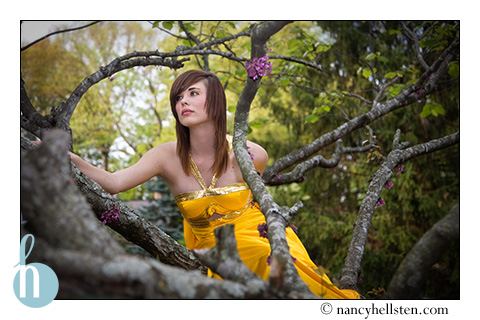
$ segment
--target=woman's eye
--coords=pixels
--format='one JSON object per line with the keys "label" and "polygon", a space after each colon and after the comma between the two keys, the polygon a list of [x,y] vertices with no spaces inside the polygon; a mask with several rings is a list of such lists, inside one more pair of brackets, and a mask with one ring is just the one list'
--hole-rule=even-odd
{"label": "woman's eye", "polygon": [[175,99],[177,102],[181,100],[182,98],[182,96],[177,96]]}
{"label": "woman's eye", "polygon": [[191,94],[192,96],[197,95],[199,95],[199,93],[195,91],[192,91]]}

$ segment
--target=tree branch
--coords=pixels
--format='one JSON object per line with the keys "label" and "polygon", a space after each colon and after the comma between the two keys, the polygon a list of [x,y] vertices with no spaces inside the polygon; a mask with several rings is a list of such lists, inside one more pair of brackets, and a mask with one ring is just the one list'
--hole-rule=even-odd
{"label": "tree branch", "polygon": [[321,136],[308,145],[300,149],[296,150],[277,160],[272,165],[265,169],[263,176],[266,181],[270,181],[282,171],[298,162],[311,156],[317,152],[322,148],[334,142],[355,130],[365,126],[385,115],[398,109],[409,105],[415,101],[423,98],[434,91],[441,75],[445,73],[448,64],[454,56],[458,48],[459,42],[457,37],[452,43],[440,56],[436,61],[420,78],[415,84],[410,86],[396,96],[382,103],[377,103],[370,111],[351,120],[341,125],[332,131]]}
{"label": "tree branch", "polygon": [[87,200],[98,219],[101,220],[103,213],[113,208],[119,208],[119,218],[107,225],[128,240],[140,246],[161,262],[188,270],[200,270],[205,273],[207,268],[194,256],[192,252],[185,247],[181,245],[153,224],[139,216],[137,212],[131,209],[122,202],[117,200],[110,194],[104,191],[102,187],[79,171],[72,162],[72,173],[80,190]]}
{"label": "tree branch", "polygon": [[[294,211],[287,208],[280,208],[275,202],[270,194],[266,189],[261,177],[257,174],[247,149],[246,144],[248,132],[248,121],[250,106],[260,85],[260,81],[261,77],[256,80],[248,77],[244,88],[239,98],[235,114],[233,141],[234,151],[244,179],[251,189],[255,199],[259,204],[262,212],[264,213],[268,227],[268,237],[272,251],[272,266],[270,274],[270,283],[275,286],[281,292],[286,292],[302,294],[311,294],[306,284],[301,280],[295,267],[291,259],[285,233],[286,223],[290,218]],[[265,42],[274,34],[283,28],[288,22],[275,21],[273,22],[266,22],[255,25],[252,29],[251,39],[252,45],[252,58],[265,56]],[[296,209],[302,205],[297,204]]]}
{"label": "tree branch", "polygon": [[25,89],[24,84],[24,80],[20,77],[20,110],[21,112],[20,117],[21,127],[38,137],[41,138],[43,129],[52,127],[52,122],[51,124],[52,117],[45,117],[38,113],[32,104]]}
{"label": "tree branch", "polygon": [[23,51],[27,49],[37,43],[47,38],[56,34],[64,33],[78,30],[89,27],[102,21],[95,21],[93,22],[83,26],[61,30],[53,32],[50,33],[38,39],[23,47],[21,47],[21,51]]}
{"label": "tree branch", "polygon": [[81,98],[91,86],[106,78],[111,76],[117,72],[130,68],[141,66],[149,66],[153,65],[158,66],[165,66],[173,69],[177,69],[183,67],[183,63],[186,59],[179,60],[171,58],[166,54],[155,51],[148,52],[134,52],[114,59],[111,63],[104,67],[102,67],[97,71],[83,80],[72,93],[65,103],[57,108],[57,122],[62,121],[68,124],[73,113],[77,105]]}
{"label": "tree branch", "polygon": [[280,174],[273,178],[268,181],[264,180],[267,185],[272,186],[281,185],[290,183],[295,182],[299,183],[305,180],[305,173],[308,171],[318,167],[328,168],[332,168],[337,166],[343,154],[348,153],[366,152],[367,151],[374,147],[374,146],[370,144],[360,147],[342,147],[342,141],[340,138],[337,142],[337,146],[334,153],[330,159],[325,159],[322,155],[318,155],[311,158],[297,165],[291,172]]}
{"label": "tree branch", "polygon": [[409,38],[413,41],[416,55],[418,60],[422,66],[425,70],[428,70],[429,68],[428,64],[426,63],[421,54],[420,49],[419,40],[417,36],[414,32],[409,29],[405,22],[401,22],[403,28],[405,31],[408,37]]}
{"label": "tree branch", "polygon": [[[383,187],[392,175],[392,170],[400,164],[416,157],[448,147],[459,142],[459,132],[453,134],[402,150],[400,148],[392,150],[388,155],[377,172],[373,175],[365,197],[363,200],[358,213],[358,218],[354,228],[353,235],[342,272],[340,283],[340,288],[357,290],[357,281],[369,230],[374,209],[380,196]],[[394,144],[401,147],[397,140]],[[399,134],[399,130],[397,130],[397,138]]]}
{"label": "tree branch", "polygon": [[[225,225],[214,230],[216,241],[216,245],[212,249],[194,250],[194,254],[213,271],[225,279],[244,284],[248,287],[252,295],[260,297],[268,295],[268,286],[266,282],[248,268],[243,262],[238,252],[234,231],[234,225]],[[277,295],[278,293],[273,290],[270,294]]]}
{"label": "tree branch", "polygon": [[435,224],[430,230],[426,232],[405,257],[402,261],[391,281],[386,294],[384,298],[391,299],[419,299],[424,282],[425,276],[429,271],[434,263],[438,262],[444,252],[455,240],[459,239],[460,233],[460,213],[459,206],[455,205],[448,214]]}

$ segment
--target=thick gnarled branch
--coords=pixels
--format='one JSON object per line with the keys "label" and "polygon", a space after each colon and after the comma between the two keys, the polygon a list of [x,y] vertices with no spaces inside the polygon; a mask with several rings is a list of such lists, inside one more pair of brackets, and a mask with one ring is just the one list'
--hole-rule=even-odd
{"label": "thick gnarled branch", "polygon": [[430,230],[426,232],[405,257],[400,264],[388,287],[385,298],[390,299],[417,299],[421,298],[420,294],[424,284],[426,276],[434,263],[438,262],[445,250],[459,239],[460,233],[460,212],[459,205],[455,205],[448,214],[435,224]]}
{"label": "thick gnarled branch", "polygon": [[138,215],[138,213],[131,209],[122,202],[116,199],[95,182],[87,177],[82,173],[72,164],[72,173],[80,190],[91,206],[98,219],[102,219],[102,213],[107,211],[115,207],[119,209],[119,218],[109,223],[109,227],[116,231],[127,240],[132,242],[144,249],[161,262],[188,270],[200,270],[205,273],[207,268],[194,256],[192,252],[185,247],[181,245],[153,224]]}

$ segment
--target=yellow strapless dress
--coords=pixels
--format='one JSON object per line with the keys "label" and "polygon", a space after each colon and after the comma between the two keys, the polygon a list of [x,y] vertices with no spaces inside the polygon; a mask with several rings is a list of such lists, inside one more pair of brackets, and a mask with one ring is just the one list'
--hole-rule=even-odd
{"label": "yellow strapless dress", "polygon": [[[257,203],[253,201],[252,193],[245,182],[237,183],[223,187],[215,188],[216,176],[207,188],[192,158],[190,159],[192,171],[203,190],[179,194],[175,199],[184,218],[184,232],[186,247],[191,250],[196,249],[212,248],[216,242],[213,229],[226,224],[234,224],[237,246],[240,257],[248,268],[266,280],[270,272],[269,259],[271,249],[268,239],[260,236],[258,226],[267,223]],[[287,242],[296,267],[300,277],[309,287],[314,294],[327,299],[359,299],[359,294],[352,290],[341,290],[336,287],[325,274],[320,274],[315,271],[317,267],[311,260],[306,250],[300,240],[289,226],[286,230]],[[209,275],[216,276],[212,274],[209,270]]]}

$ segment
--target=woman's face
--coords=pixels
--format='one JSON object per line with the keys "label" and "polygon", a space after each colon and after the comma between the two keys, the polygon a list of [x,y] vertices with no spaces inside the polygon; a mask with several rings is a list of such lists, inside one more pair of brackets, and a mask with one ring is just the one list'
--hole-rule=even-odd
{"label": "woman's face", "polygon": [[180,122],[183,126],[190,127],[209,121],[205,106],[207,94],[207,88],[204,81],[202,80],[195,83],[190,86],[185,90],[175,97],[176,103],[175,108]]}

